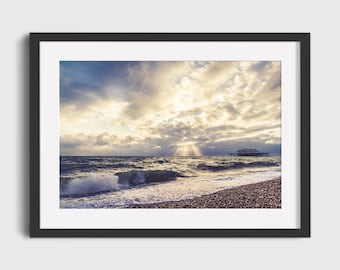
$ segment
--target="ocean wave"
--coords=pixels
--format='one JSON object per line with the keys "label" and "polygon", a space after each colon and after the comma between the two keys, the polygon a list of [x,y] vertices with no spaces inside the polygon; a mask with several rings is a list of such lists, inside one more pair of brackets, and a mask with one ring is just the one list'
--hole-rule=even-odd
{"label": "ocean wave", "polygon": [[81,164],[63,164],[60,168],[60,173],[63,175],[70,173],[79,172],[92,172],[100,170],[111,169],[124,168],[128,168],[141,169],[144,167],[133,164],[128,163],[121,163],[103,164],[97,163],[99,164],[90,164],[83,163]]}
{"label": "ocean wave", "polygon": [[60,195],[63,197],[77,197],[98,194],[98,193],[109,192],[114,191],[118,189],[118,176],[110,174],[103,174],[91,173],[85,176],[73,179],[64,178],[60,190]]}
{"label": "ocean wave", "polygon": [[197,165],[197,169],[203,170],[214,171],[212,172],[218,171],[234,169],[239,169],[253,167],[266,167],[279,166],[280,164],[276,162],[270,161],[257,161],[253,162],[230,162],[226,164],[213,165],[202,163],[201,163]]}
{"label": "ocean wave", "polygon": [[101,193],[111,192],[136,186],[146,184],[167,182],[168,181],[174,180],[178,177],[184,177],[182,174],[175,171],[157,170],[146,171],[138,170],[133,170],[135,171],[122,172],[114,174],[108,174],[90,173],[85,176],[75,178],[67,177],[60,177],[60,197],[79,197],[95,195]]}
{"label": "ocean wave", "polygon": [[150,183],[164,182],[174,180],[178,177],[182,177],[184,176],[180,173],[175,171],[161,170],[153,170],[145,171],[139,170],[135,170],[133,171],[116,173],[116,174],[119,178],[118,183],[124,185],[133,186]]}

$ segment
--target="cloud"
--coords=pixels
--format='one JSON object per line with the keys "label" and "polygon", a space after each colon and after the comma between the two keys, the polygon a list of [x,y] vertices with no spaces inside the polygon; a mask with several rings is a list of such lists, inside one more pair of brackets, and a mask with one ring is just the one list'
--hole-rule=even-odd
{"label": "cloud", "polygon": [[168,155],[175,152],[179,144],[191,144],[193,150],[197,145],[203,154],[224,154],[241,145],[276,151],[280,150],[281,96],[281,69],[280,62],[198,62],[168,61],[152,62],[65,62],[61,63],[61,93],[60,116],[61,138],[61,154],[68,155],[76,154],[91,155]]}
{"label": "cloud", "polygon": [[124,111],[124,115],[132,119],[136,119],[143,116],[149,112],[158,110],[165,105],[168,105],[169,98],[172,94],[176,94],[179,85],[183,84],[190,70],[190,66],[185,62],[139,62],[141,63],[129,67],[128,72],[129,73],[128,78],[129,87],[127,97],[129,104]]}

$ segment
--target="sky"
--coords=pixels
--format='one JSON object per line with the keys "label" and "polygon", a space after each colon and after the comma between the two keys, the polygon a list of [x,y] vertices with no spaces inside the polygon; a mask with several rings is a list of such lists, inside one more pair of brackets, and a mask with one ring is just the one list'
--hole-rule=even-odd
{"label": "sky", "polygon": [[181,61],[60,61],[60,155],[153,156],[180,156],[225,155],[241,148],[253,148],[273,154],[279,154],[281,150],[281,63],[277,61],[222,61],[204,62]]}

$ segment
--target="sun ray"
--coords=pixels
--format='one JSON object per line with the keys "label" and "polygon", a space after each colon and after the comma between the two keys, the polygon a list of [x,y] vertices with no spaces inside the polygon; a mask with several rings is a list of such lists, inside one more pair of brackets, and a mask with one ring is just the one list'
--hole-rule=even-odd
{"label": "sun ray", "polygon": [[173,154],[173,156],[202,156],[202,153],[200,149],[193,143],[181,143],[183,144],[178,144],[176,149],[175,150]]}

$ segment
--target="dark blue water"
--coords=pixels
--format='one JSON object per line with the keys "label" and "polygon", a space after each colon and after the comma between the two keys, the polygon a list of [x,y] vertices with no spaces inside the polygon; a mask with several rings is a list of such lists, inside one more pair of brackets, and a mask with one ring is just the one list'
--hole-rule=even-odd
{"label": "dark blue water", "polygon": [[[74,156],[62,156],[60,160],[60,194],[63,207],[88,207],[83,201],[79,206],[80,199],[93,202],[97,200],[97,205],[101,205],[98,196],[105,197],[105,203],[109,200],[125,205],[131,202],[135,203],[140,201],[147,202],[162,201],[177,198],[182,198],[186,194],[185,189],[191,190],[189,195],[193,196],[211,192],[227,187],[233,181],[239,185],[246,181],[256,181],[267,178],[272,178],[279,175],[281,164],[279,156],[259,157],[237,157],[227,156],[205,157],[130,157]],[[123,198],[112,198],[119,196]]]}

